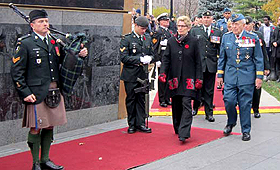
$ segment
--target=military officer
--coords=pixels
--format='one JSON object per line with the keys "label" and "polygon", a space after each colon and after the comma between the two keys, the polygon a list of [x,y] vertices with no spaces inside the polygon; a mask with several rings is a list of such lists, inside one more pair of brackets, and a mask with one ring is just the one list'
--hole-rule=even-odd
{"label": "military officer", "polygon": [[[214,122],[215,120],[213,116],[213,101],[215,81],[217,69],[217,62],[218,58],[217,57],[219,50],[221,38],[222,34],[220,30],[215,27],[214,28],[211,24],[213,21],[213,16],[211,12],[210,11],[206,11],[203,15],[203,25],[200,27],[194,28],[191,30],[191,34],[197,38],[199,42],[199,48],[201,56],[201,60],[203,73],[203,83],[204,81],[201,91],[202,98],[201,96],[203,104],[204,103],[206,119],[210,122]],[[195,115],[197,112],[200,105],[200,101],[195,100],[193,105],[194,111],[193,115]]]}
{"label": "military officer", "polygon": [[219,19],[217,22],[217,28],[219,28],[222,32],[223,34],[227,32],[228,32],[227,26],[227,22],[230,20],[231,16],[231,9],[227,8],[226,7],[223,11],[223,15],[224,17],[223,19]]}
{"label": "military officer", "polygon": [[[159,26],[155,32],[154,33],[152,37],[153,49],[154,47],[155,55],[156,65],[158,69],[158,74],[160,71],[160,70],[162,59],[163,54],[166,48],[168,39],[172,36],[172,34],[170,30],[168,29],[169,23],[168,13],[163,13],[157,17],[158,23],[159,21]],[[169,99],[166,94],[166,83],[165,83],[158,81],[158,93],[160,106],[165,107],[167,107],[167,105],[171,105],[171,103]]]}
{"label": "military officer", "polygon": [[[50,146],[53,139],[53,127],[56,126],[66,124],[66,116],[63,97],[60,93],[59,84],[59,65],[63,58],[65,53],[61,50],[59,46],[48,34],[48,26],[49,28],[48,16],[45,10],[34,10],[29,13],[30,21],[30,25],[33,31],[32,33],[18,39],[15,56],[12,58],[11,75],[16,88],[25,105],[25,108],[23,120],[23,127],[31,128],[28,137],[28,142],[33,159],[33,170],[49,169],[54,170],[58,170],[63,169],[63,166],[56,165],[50,160],[49,155]],[[87,49],[85,48],[78,54],[84,58],[87,54]],[[41,147],[41,158],[39,163],[39,155],[40,145]],[[56,100],[48,100],[54,98]]]}
{"label": "military officer", "polygon": [[144,70],[144,65],[148,64],[152,61],[153,57],[152,43],[150,35],[145,33],[145,32],[148,27],[149,22],[147,18],[143,16],[139,16],[135,21],[135,28],[133,32],[126,35],[121,39],[120,46],[120,59],[123,64],[123,68],[120,79],[124,81],[126,95],[126,106],[128,118],[127,119],[129,127],[127,131],[130,134],[135,133],[136,130],[147,133],[151,133],[151,129],[145,126],[145,93],[135,93],[134,89],[143,86],[137,81],[137,77],[143,80],[148,78]]}
{"label": "military officer", "polygon": [[228,117],[227,124],[224,130],[224,135],[229,135],[236,124],[237,118],[237,113],[236,106],[238,103],[239,107],[241,129],[243,134],[242,139],[243,141],[247,141],[251,139],[250,133],[251,127],[251,118],[250,116],[251,104],[253,96],[254,86],[258,89],[261,87],[262,83],[263,73],[264,69],[263,58],[259,39],[256,34],[248,32],[244,30],[245,24],[245,17],[241,14],[234,14],[232,21],[232,32],[227,33],[223,35],[222,40],[220,51],[220,55],[218,61],[218,75],[217,82],[220,86],[224,83],[224,101],[227,114]]}
{"label": "military officer", "polygon": [[[268,75],[270,71],[270,66],[268,57],[266,49],[266,45],[264,39],[264,38],[261,32],[255,31],[253,30],[254,26],[253,19],[249,16],[247,16],[245,17],[246,21],[245,30],[249,32],[251,32],[255,33],[259,37],[260,43],[262,49],[264,65],[264,75]],[[260,89],[256,89],[256,86],[253,93],[252,108],[254,113],[254,117],[256,118],[260,118],[261,116],[259,112],[259,107],[261,92],[261,87]]]}

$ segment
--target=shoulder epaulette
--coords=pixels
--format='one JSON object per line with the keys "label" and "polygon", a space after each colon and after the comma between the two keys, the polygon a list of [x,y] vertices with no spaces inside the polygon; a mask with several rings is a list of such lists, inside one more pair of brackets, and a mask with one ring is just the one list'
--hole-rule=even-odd
{"label": "shoulder epaulette", "polygon": [[19,38],[18,37],[18,41],[22,41],[22,40],[27,38],[31,36],[31,34],[28,34],[23,36]]}

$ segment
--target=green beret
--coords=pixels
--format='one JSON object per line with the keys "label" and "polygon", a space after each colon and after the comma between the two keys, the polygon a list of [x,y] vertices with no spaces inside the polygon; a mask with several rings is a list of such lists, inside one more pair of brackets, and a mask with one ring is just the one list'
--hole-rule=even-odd
{"label": "green beret", "polygon": [[40,10],[32,10],[29,14],[30,23],[31,22],[35,20],[35,19],[44,18],[48,18],[48,15],[44,9]]}
{"label": "green beret", "polygon": [[140,16],[136,18],[135,23],[139,26],[144,27],[148,27],[149,23],[149,20],[144,16]]}

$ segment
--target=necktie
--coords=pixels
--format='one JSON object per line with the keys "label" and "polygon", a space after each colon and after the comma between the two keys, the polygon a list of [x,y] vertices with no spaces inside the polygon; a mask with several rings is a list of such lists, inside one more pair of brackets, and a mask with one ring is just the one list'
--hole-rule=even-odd
{"label": "necktie", "polygon": [[43,40],[46,45],[47,46],[48,46],[47,39],[48,38],[44,38]]}
{"label": "necktie", "polygon": [[208,33],[208,27],[206,27],[206,31],[207,37],[209,36]]}

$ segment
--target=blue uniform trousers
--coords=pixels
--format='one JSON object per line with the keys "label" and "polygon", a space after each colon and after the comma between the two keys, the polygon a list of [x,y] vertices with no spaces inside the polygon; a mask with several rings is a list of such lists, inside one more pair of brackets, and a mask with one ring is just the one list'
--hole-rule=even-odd
{"label": "blue uniform trousers", "polygon": [[250,132],[251,128],[251,117],[250,117],[252,101],[255,84],[243,85],[234,85],[226,84],[225,82],[224,91],[224,101],[227,114],[228,118],[227,125],[235,125],[237,120],[237,112],[236,107],[238,103],[240,116],[241,129],[242,133],[246,132]]}

